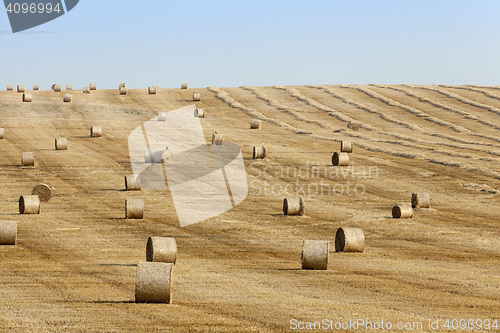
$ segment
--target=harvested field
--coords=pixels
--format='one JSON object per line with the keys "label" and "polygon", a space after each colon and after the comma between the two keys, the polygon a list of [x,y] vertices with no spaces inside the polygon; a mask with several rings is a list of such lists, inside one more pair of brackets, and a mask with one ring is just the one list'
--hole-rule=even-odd
{"label": "harvested field", "polygon": [[[151,331],[186,332],[289,332],[291,319],[304,322],[328,320],[343,322],[360,319],[389,322],[422,322],[426,332],[430,321],[453,319],[500,319],[500,189],[500,89],[482,86],[334,85],[330,86],[254,87],[196,89],[203,97],[195,106],[204,109],[210,117],[200,119],[207,144],[211,144],[213,132],[223,133],[224,140],[240,146],[247,171],[248,197],[236,207],[212,219],[180,228],[170,190],[124,191],[124,176],[133,174],[129,159],[128,136],[136,127],[164,112],[193,104],[193,90],[159,89],[154,99],[143,89],[128,89],[127,99],[120,96],[115,89],[100,89],[88,94],[74,94],[72,103],[62,103],[60,94],[44,90],[32,91],[33,103],[25,103],[12,91],[0,91],[1,126],[7,134],[0,144],[2,159],[0,166],[0,220],[17,221],[17,246],[0,246],[0,327],[6,331],[72,332]],[[136,264],[145,261],[146,242],[149,237],[175,237],[177,252],[171,304],[135,304]],[[338,228],[362,228],[365,240],[363,253],[337,252],[330,245],[328,270],[302,270],[301,254],[304,240],[328,240],[333,245]],[[19,215],[18,200],[40,182],[49,184],[53,190],[51,201],[41,203],[40,214]],[[430,209],[416,209],[411,219],[392,219],[391,208],[399,203],[411,204],[411,194],[428,192],[431,198]],[[342,140],[350,140],[355,148],[346,167],[333,167],[332,156]],[[304,216],[283,216],[283,198],[302,196],[307,207]],[[145,210],[144,219],[124,219],[124,202],[128,199],[143,199]],[[21,152],[35,152],[35,167],[20,167]],[[54,149],[54,138],[67,138],[72,149],[62,152]],[[253,146],[267,147],[267,158],[253,160]],[[104,129],[101,139],[90,138],[89,129],[97,124]],[[248,128],[253,119],[262,120],[262,129],[254,131]],[[349,121],[359,125],[358,132],[346,128]]]}

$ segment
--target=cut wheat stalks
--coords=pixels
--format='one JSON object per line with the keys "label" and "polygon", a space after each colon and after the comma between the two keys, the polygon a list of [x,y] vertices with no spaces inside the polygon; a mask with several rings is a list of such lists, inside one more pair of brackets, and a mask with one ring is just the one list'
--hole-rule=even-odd
{"label": "cut wheat stalks", "polygon": [[289,198],[285,198],[283,204],[283,211],[284,215],[292,216],[295,215],[304,215],[305,213],[305,207],[304,200],[300,197],[293,197]]}
{"label": "cut wheat stalks", "polygon": [[166,303],[168,304],[172,302],[173,278],[173,271],[174,265],[170,263],[156,262],[140,262],[137,266],[136,277],[135,300],[136,303]]}
{"label": "cut wheat stalks", "polygon": [[16,245],[17,233],[17,222],[15,221],[0,221],[0,245]]}
{"label": "cut wheat stalks", "polygon": [[22,101],[25,102],[32,102],[32,95],[28,93],[23,93],[22,97]]}
{"label": "cut wheat stalks", "polygon": [[335,242],[335,248],[337,252],[363,252],[364,248],[365,240],[363,230],[359,228],[339,228],[336,233]]}
{"label": "cut wheat stalks", "polygon": [[329,241],[317,240],[303,240],[302,261],[302,269],[323,270],[327,270],[328,266],[329,256]]}
{"label": "cut wheat stalks", "polygon": [[348,140],[344,140],[342,141],[341,142],[341,146],[340,151],[343,152],[348,153],[352,153],[353,149],[353,146],[352,141]]}
{"label": "cut wheat stalks", "polygon": [[142,199],[127,199],[125,203],[125,213],[126,219],[143,219],[144,203]]}
{"label": "cut wheat stalks", "polygon": [[40,201],[44,202],[48,202],[52,197],[52,189],[48,185],[43,183],[39,183],[33,187],[32,192],[31,190],[31,195],[34,195],[38,196]]}
{"label": "cut wheat stalks", "polygon": [[253,149],[253,159],[262,159],[266,157],[267,155],[267,149],[263,146],[254,146]]}
{"label": "cut wheat stalks", "polygon": [[67,103],[71,103],[73,99],[73,95],[69,94],[65,94],[63,100],[63,102]]}
{"label": "cut wheat stalks", "polygon": [[22,166],[34,166],[34,153],[32,152],[23,152],[21,158],[21,160]]}
{"label": "cut wheat stalks", "polygon": [[408,218],[412,218],[414,212],[412,207],[411,206],[411,205],[402,204],[400,205],[395,205],[392,210],[392,214],[393,218],[401,218],[405,219]]}
{"label": "cut wheat stalks", "polygon": [[141,184],[140,179],[138,174],[134,174],[132,175],[128,175],[124,177],[125,179],[125,185],[126,191],[139,190],[141,190]]}
{"label": "cut wheat stalks", "polygon": [[412,193],[411,201],[412,205],[412,208],[430,208],[430,198],[429,193],[425,192],[421,193]]}
{"label": "cut wheat stalks", "polygon": [[181,89],[188,89],[188,83],[182,83],[181,85]]}
{"label": "cut wheat stalks", "polygon": [[332,162],[333,166],[348,166],[349,164],[349,157],[348,153],[342,152],[341,153],[335,152],[332,157]]}
{"label": "cut wheat stalks", "polygon": [[38,196],[39,195],[24,195],[20,197],[19,202],[19,210],[20,214],[39,214],[40,212],[40,200]]}
{"label": "cut wheat stalks", "polygon": [[149,237],[147,242],[146,253],[146,261],[151,262],[160,262],[176,264],[177,248],[175,238],[169,237]]}
{"label": "cut wheat stalks", "polygon": [[205,109],[201,108],[203,109],[195,109],[195,111],[194,116],[200,118],[205,118]]}
{"label": "cut wheat stalks", "polygon": [[222,145],[223,143],[223,135],[219,133],[215,132],[214,132],[212,136],[212,144],[218,145]]}
{"label": "cut wheat stalks", "polygon": [[193,101],[200,101],[201,99],[201,94],[199,93],[194,93],[193,96]]}
{"label": "cut wheat stalks", "polygon": [[67,139],[65,138],[56,138],[55,141],[55,149],[58,150],[67,150],[68,146]]}
{"label": "cut wheat stalks", "polygon": [[91,137],[94,138],[98,138],[102,137],[102,128],[100,127],[91,127]]}

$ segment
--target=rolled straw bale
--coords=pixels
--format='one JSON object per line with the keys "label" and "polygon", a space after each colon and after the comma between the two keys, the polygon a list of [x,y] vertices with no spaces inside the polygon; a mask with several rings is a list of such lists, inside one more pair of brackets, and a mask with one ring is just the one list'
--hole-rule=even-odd
{"label": "rolled straw bale", "polygon": [[332,157],[332,162],[333,166],[348,166],[349,164],[349,157],[348,153],[342,152],[341,153],[335,152]]}
{"label": "rolled straw bale", "polygon": [[364,248],[365,240],[363,230],[359,228],[338,228],[335,239],[335,248],[337,252],[363,252]]}
{"label": "rolled straw bale", "polygon": [[340,151],[343,152],[348,153],[352,153],[353,149],[352,141],[348,140],[345,140],[341,141],[341,147]]}
{"label": "rolled straw bale", "polygon": [[181,89],[188,89],[188,83],[182,83],[181,85]]}
{"label": "rolled straw bale", "polygon": [[348,128],[354,131],[359,131],[360,128],[358,124],[353,122],[349,122],[347,126],[347,128]]}
{"label": "rolled straw bale", "polygon": [[83,93],[86,94],[90,94],[90,87],[83,87]]}
{"label": "rolled straw bale", "polygon": [[161,113],[163,114],[159,114],[158,119],[158,121],[166,121],[167,119],[167,114],[165,113]]}
{"label": "rolled straw bale", "polygon": [[411,201],[412,205],[412,208],[430,208],[430,197],[428,193],[426,192],[422,192],[424,193],[412,193]]}
{"label": "rolled straw bale", "polygon": [[120,95],[127,95],[128,91],[126,87],[120,87],[119,89]]}
{"label": "rolled straw bale", "polygon": [[300,197],[293,197],[289,198],[285,198],[284,200],[283,207],[283,211],[284,215],[290,215],[288,216],[297,215],[304,215],[305,213],[305,205],[303,199]]}
{"label": "rolled straw bale", "polygon": [[141,262],[137,264],[135,296],[135,302],[140,303],[171,303],[172,299],[173,283],[173,269],[174,265],[170,263],[158,262]]}
{"label": "rolled straw bale", "polygon": [[172,150],[166,149],[161,152],[160,159],[159,163],[170,164],[174,162],[174,154]]}
{"label": "rolled straw bale", "polygon": [[100,127],[91,127],[91,137],[95,138],[102,137],[102,128]]}
{"label": "rolled straw bale", "polygon": [[32,102],[32,95],[28,93],[23,93],[22,100],[24,102]]}
{"label": "rolled straw bale", "polygon": [[15,221],[0,221],[0,245],[16,245],[17,233],[17,222]]}
{"label": "rolled straw bale", "polygon": [[67,103],[71,103],[73,99],[73,95],[69,94],[65,94],[63,100],[63,102]]}
{"label": "rolled straw bale", "polygon": [[148,88],[148,94],[156,94],[157,92],[157,87],[155,86],[151,86],[149,87]]}
{"label": "rolled straw bale", "polygon": [[96,83],[90,83],[90,90],[96,90]]}
{"label": "rolled straw bale", "polygon": [[57,84],[53,84],[51,87],[51,90],[55,90],[55,88]]}
{"label": "rolled straw bale", "polygon": [[141,190],[141,184],[139,176],[139,174],[134,174],[132,175],[128,175],[124,177],[125,179],[125,187],[127,191],[137,190]]}
{"label": "rolled straw bale", "polygon": [[55,141],[55,149],[58,150],[67,150],[67,146],[68,146],[66,138],[56,138]]}
{"label": "rolled straw bale", "polygon": [[39,90],[39,84],[33,84],[33,88],[34,92],[35,90]]}
{"label": "rolled straw bale", "polygon": [[302,263],[302,269],[327,270],[328,266],[329,256],[329,241],[315,240],[303,240]]}
{"label": "rolled straw bale", "polygon": [[201,118],[205,118],[205,111],[202,107],[202,109],[195,109],[195,117]]}
{"label": "rolled straw bale", "polygon": [[194,93],[193,96],[193,101],[200,101],[201,99],[201,94],[199,93]]}
{"label": "rolled straw bale", "polygon": [[125,203],[125,207],[126,219],[143,219],[143,217],[144,203],[142,199],[127,199]]}
{"label": "rolled straw bale", "polygon": [[223,135],[219,133],[215,132],[214,132],[212,136],[212,144],[221,145],[223,144]]}
{"label": "rolled straw bale", "polygon": [[34,166],[34,153],[32,152],[23,152],[21,158],[22,166]]}
{"label": "rolled straw bale", "polygon": [[146,261],[151,262],[160,262],[176,264],[177,248],[175,238],[171,237],[149,237],[147,242],[146,253]]}
{"label": "rolled straw bale", "polygon": [[261,146],[260,147],[254,146],[253,149],[253,159],[261,159],[265,158],[267,154],[267,150],[265,147]]}
{"label": "rolled straw bale", "polygon": [[0,128],[0,139],[4,139],[4,128]]}
{"label": "rolled straw bale", "polygon": [[7,86],[7,91],[13,91],[13,85],[9,84]]}
{"label": "rolled straw bale", "polygon": [[46,184],[40,183],[36,185],[35,185],[31,192],[31,195],[35,195],[38,196],[40,201],[47,202],[51,199],[52,195],[52,189]]}
{"label": "rolled straw bale", "polygon": [[23,85],[17,85],[17,92],[21,93],[22,91],[24,94],[25,90],[25,86]]}
{"label": "rolled straw bale", "polygon": [[126,83],[119,83],[119,89],[123,87],[126,87]]}
{"label": "rolled straw bale", "polygon": [[20,214],[39,214],[40,212],[40,200],[38,196],[39,195],[24,195],[20,197],[19,202],[19,210]]}
{"label": "rolled straw bale", "polygon": [[72,85],[68,85],[70,84],[66,85],[66,90],[72,90]]}
{"label": "rolled straw bale", "polygon": [[61,85],[55,85],[54,90],[54,92],[61,92],[62,90],[62,89]]}
{"label": "rolled straw bale", "polygon": [[392,210],[392,214],[393,218],[412,218],[413,214],[413,208],[409,205],[405,205],[395,205]]}
{"label": "rolled straw bale", "polygon": [[257,119],[253,119],[250,126],[251,129],[261,129],[261,121]]}

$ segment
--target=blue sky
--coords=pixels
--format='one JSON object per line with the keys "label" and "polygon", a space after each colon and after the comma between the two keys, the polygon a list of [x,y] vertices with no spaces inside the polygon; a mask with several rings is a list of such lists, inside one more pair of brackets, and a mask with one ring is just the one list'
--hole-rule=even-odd
{"label": "blue sky", "polygon": [[500,85],[500,1],[353,0],[329,1],[234,0],[230,1],[201,0],[191,1],[148,0],[144,1],[116,0],[81,0],[73,10],[57,19],[24,32],[12,34],[6,11],[0,12],[0,89],[4,91],[6,84],[40,84],[42,89],[49,89],[53,83],[72,84],[75,90],[96,81],[98,88],[117,88],[119,82],[126,82],[129,88],[145,88],[150,85],[158,85],[163,88],[180,87],[181,82],[188,82],[192,88],[212,86],[231,87],[244,85],[263,86],[273,85],[399,83],[426,84],[469,84]]}

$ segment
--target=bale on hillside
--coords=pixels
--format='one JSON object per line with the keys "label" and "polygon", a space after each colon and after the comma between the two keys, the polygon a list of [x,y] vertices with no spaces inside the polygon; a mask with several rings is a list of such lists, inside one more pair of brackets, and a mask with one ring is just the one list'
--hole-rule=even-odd
{"label": "bale on hillside", "polygon": [[126,87],[126,83],[119,83],[119,89],[123,87]]}
{"label": "bale on hillside", "polygon": [[144,203],[142,199],[127,199],[125,203],[125,213],[126,219],[143,219]]}
{"label": "bale on hillside", "polygon": [[151,262],[160,262],[176,264],[177,248],[175,238],[171,237],[149,237],[147,242],[146,253],[146,261]]}
{"label": "bale on hillside", "polygon": [[34,166],[34,153],[32,152],[23,152],[21,158],[22,166]]}
{"label": "bale on hillside", "polygon": [[166,121],[167,119],[167,114],[165,113],[161,113],[163,114],[159,114],[158,119],[158,121]]}
{"label": "bale on hillside", "polygon": [[253,149],[253,159],[262,159],[266,157],[267,153],[267,149],[263,146],[258,146],[260,147],[254,146]]}
{"label": "bale on hillside", "polygon": [[430,198],[429,193],[425,192],[421,193],[412,193],[411,201],[412,205],[412,208],[430,208]]}
{"label": "bale on hillside", "polygon": [[332,162],[333,166],[348,166],[349,164],[349,157],[348,153],[342,152],[341,153],[335,152],[332,157]]}
{"label": "bale on hillside", "polygon": [[90,83],[90,90],[96,90],[96,83]]}
{"label": "bale on hillside", "polygon": [[12,84],[8,84],[7,87],[7,91],[13,91],[13,85]]}
{"label": "bale on hillside", "polygon": [[33,91],[35,91],[39,90],[39,84],[33,84]]}
{"label": "bale on hillside", "polygon": [[348,128],[354,131],[359,131],[360,127],[358,124],[353,122],[349,122],[347,126],[347,128]]}
{"label": "bale on hillside", "polygon": [[305,205],[304,200],[300,197],[292,197],[290,198],[285,198],[284,200],[283,207],[283,211],[284,215],[292,216],[295,215],[304,215],[305,213]]}
{"label": "bale on hillside", "polygon": [[70,84],[66,85],[66,90],[72,90],[72,85],[68,85]]}
{"label": "bale on hillside", "polygon": [[120,87],[119,89],[120,95],[127,95],[128,91],[126,87]]}
{"label": "bale on hillside", "polygon": [[51,90],[55,90],[55,88],[57,84],[53,84],[51,87]]}
{"label": "bale on hillside", "polygon": [[19,210],[20,214],[39,214],[40,212],[40,200],[38,196],[39,195],[24,195],[20,197],[19,202]]}
{"label": "bale on hillside", "polygon": [[17,222],[15,221],[7,221],[3,220],[5,221],[0,221],[0,245],[16,245],[17,233]]}
{"label": "bale on hillside", "polygon": [[4,139],[4,128],[0,128],[0,139]]}
{"label": "bale on hillside", "polygon": [[54,92],[61,92],[62,90],[62,89],[61,85],[55,85],[54,90]]}
{"label": "bale on hillside", "polygon": [[97,138],[102,137],[102,128],[100,127],[91,127],[91,137],[93,138]]}
{"label": "bale on hillside", "polygon": [[25,90],[25,86],[23,85],[17,85],[17,92],[21,93],[22,91],[24,94]]}
{"label": "bale on hillside", "polygon": [[25,102],[32,102],[32,95],[28,93],[23,93],[22,97],[22,101]]}
{"label": "bale on hillside", "polygon": [[348,140],[343,140],[342,139],[341,144],[340,152],[351,153],[352,153],[353,149],[353,146],[352,141]]}
{"label": "bale on hillside", "polygon": [[253,119],[250,126],[251,129],[261,129],[262,124],[261,121],[262,120],[254,119]]}
{"label": "bale on hillside", "polygon": [[73,95],[69,94],[65,94],[63,100],[63,102],[67,103],[71,103],[73,99]]}
{"label": "bale on hillside", "polygon": [[201,99],[201,94],[199,93],[194,93],[193,96],[193,101],[200,101]]}
{"label": "bale on hillside", "polygon": [[200,118],[205,118],[205,111],[202,107],[202,109],[195,109],[195,111],[194,116]]}
{"label": "bale on hillside", "polygon": [[188,83],[182,83],[181,85],[181,89],[188,89]]}
{"label": "bale on hillside", "polygon": [[212,144],[221,145],[223,144],[223,135],[219,133],[215,132],[214,132],[212,136]]}
{"label": "bale on hillside", "polygon": [[157,87],[155,86],[151,86],[149,87],[148,88],[148,94],[156,94],[157,92]]}
{"label": "bale on hillside", "polygon": [[141,262],[137,264],[136,277],[135,300],[136,303],[166,303],[168,304],[172,302],[173,278],[173,269],[174,265],[170,263],[158,262]]}
{"label": "bale on hillside", "polygon": [[127,191],[137,190],[141,190],[141,184],[139,176],[139,174],[131,174],[133,175],[128,175],[124,177],[125,179],[125,187]]}
{"label": "bale on hillside", "polygon": [[55,141],[55,149],[58,150],[67,150],[67,146],[68,146],[66,138],[56,138]]}
{"label": "bale on hillside", "polygon": [[33,187],[32,192],[31,190],[31,195],[35,195],[38,196],[40,201],[47,202],[51,199],[52,195],[52,189],[47,184],[39,183]]}
{"label": "bale on hillside", "polygon": [[329,256],[329,241],[317,240],[303,240],[302,261],[302,269],[327,270],[328,266]]}
{"label": "bale on hillside", "polygon": [[363,252],[364,248],[365,240],[363,230],[359,228],[338,228],[335,239],[335,248],[337,252]]}
{"label": "bale on hillside", "polygon": [[395,205],[392,210],[392,214],[393,218],[412,218],[413,214],[413,208],[409,205],[403,204],[405,205]]}
{"label": "bale on hillside", "polygon": [[91,93],[90,88],[91,87],[83,87],[83,93],[86,94],[90,94]]}

